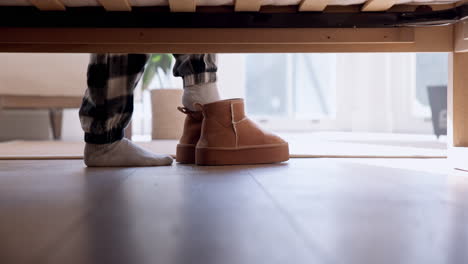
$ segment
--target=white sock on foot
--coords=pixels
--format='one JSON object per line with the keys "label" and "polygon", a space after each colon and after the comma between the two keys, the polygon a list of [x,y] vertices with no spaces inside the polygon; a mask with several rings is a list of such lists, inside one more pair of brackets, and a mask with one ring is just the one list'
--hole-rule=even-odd
{"label": "white sock on foot", "polygon": [[206,104],[220,100],[220,97],[216,82],[212,82],[210,83],[206,83],[195,85],[184,87],[184,91],[183,95],[182,100],[183,105],[190,110],[195,111],[194,103]]}
{"label": "white sock on foot", "polygon": [[121,167],[144,166],[158,166],[171,165],[173,161],[172,157],[168,155],[160,155],[152,153],[140,147],[124,137],[123,139],[109,144],[94,144],[86,143],[84,154],[84,161],[87,166],[92,167]]}

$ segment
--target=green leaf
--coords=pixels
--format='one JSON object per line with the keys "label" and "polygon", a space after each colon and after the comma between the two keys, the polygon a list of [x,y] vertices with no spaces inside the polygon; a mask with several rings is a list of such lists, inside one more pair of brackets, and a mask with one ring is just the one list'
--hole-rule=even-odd
{"label": "green leaf", "polygon": [[142,88],[143,90],[148,89],[148,86],[151,82],[154,77],[156,77],[156,73],[157,73],[160,68],[166,75],[171,74],[171,73],[173,58],[172,54],[152,54],[148,63],[146,66],[145,71],[143,77],[143,83]]}

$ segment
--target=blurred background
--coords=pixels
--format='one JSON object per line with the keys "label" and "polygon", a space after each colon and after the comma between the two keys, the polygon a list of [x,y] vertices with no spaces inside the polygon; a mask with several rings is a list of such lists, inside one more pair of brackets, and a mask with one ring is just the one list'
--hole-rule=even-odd
{"label": "blurred background", "polygon": [[[353,53],[297,54],[218,54],[218,86],[223,98],[245,97],[247,114],[263,126],[293,140],[297,138],[342,141],[378,141],[384,145],[406,145],[444,149],[446,144],[448,61],[448,53]],[[83,136],[79,122],[77,108],[86,87],[86,71],[89,54],[11,54],[0,54],[0,97],[3,101],[22,96],[22,101],[17,106],[13,103],[4,104],[0,112],[0,141],[23,140],[47,140],[82,141]],[[153,54],[145,74],[135,91],[135,111],[132,124],[128,132],[135,141],[149,141],[153,139],[176,139],[180,134],[180,127],[183,117],[175,108],[180,105],[182,79],[171,76],[174,60],[170,54]],[[174,113],[170,120],[178,120],[179,125],[158,119],[158,113]],[[45,100],[42,106],[28,106],[28,100],[33,105],[48,96],[54,106],[48,107],[50,101]]]}

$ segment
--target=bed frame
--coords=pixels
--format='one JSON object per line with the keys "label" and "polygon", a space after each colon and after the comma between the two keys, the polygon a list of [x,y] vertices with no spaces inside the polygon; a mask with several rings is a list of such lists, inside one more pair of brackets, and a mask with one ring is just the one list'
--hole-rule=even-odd
{"label": "bed frame", "polygon": [[67,8],[58,0],[31,0],[33,7],[0,7],[0,52],[104,52],[125,53],[146,52],[151,53],[262,52],[450,52],[449,71],[448,117],[449,121],[449,158],[457,168],[468,169],[468,26],[464,18],[468,18],[468,6],[464,0],[455,4],[435,5],[395,5],[396,0],[368,0],[364,5],[340,7],[328,5],[328,0],[302,0],[299,6],[276,7],[260,5],[261,0],[236,0],[234,6],[214,7],[196,7],[196,0],[169,0],[169,7],[132,7],[127,0],[99,0],[101,7]]}

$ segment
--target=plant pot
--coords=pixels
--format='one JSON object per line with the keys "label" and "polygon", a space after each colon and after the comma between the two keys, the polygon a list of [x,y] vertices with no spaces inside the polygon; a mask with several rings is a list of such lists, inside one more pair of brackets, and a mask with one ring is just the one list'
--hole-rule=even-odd
{"label": "plant pot", "polygon": [[150,91],[151,93],[152,115],[152,139],[179,139],[182,135],[185,116],[184,114],[177,110],[177,106],[181,105],[183,89],[155,89]]}

